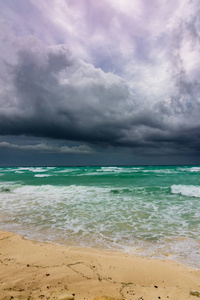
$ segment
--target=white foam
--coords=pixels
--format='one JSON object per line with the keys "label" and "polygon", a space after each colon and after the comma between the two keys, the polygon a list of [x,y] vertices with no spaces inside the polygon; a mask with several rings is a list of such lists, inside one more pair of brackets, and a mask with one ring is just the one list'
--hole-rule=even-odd
{"label": "white foam", "polygon": [[172,185],[171,188],[172,193],[175,194],[180,194],[185,196],[196,197],[200,197],[200,186],[188,185]]}
{"label": "white foam", "polygon": [[101,167],[101,171],[106,172],[115,172],[120,170],[120,171],[125,169],[118,167]]}
{"label": "white foam", "polygon": [[57,169],[57,167],[46,167],[46,169],[50,170]]}
{"label": "white foam", "polygon": [[52,175],[42,174],[37,174],[33,176],[36,177],[40,177],[41,178],[46,177],[50,177]]}
{"label": "white foam", "polygon": [[170,174],[177,173],[177,171],[171,170],[162,169],[160,170],[153,170],[153,172],[158,173]]}
{"label": "white foam", "polygon": [[79,169],[75,168],[65,168],[67,169],[57,171],[56,173],[71,173],[69,172],[79,171]]}
{"label": "white foam", "polygon": [[193,168],[189,169],[190,172],[200,172],[200,167],[191,167]]}
{"label": "white foam", "polygon": [[113,173],[111,174],[120,173],[133,173],[138,171],[142,169],[140,168],[136,168],[132,167],[134,168],[118,167],[100,167],[102,168],[96,171],[100,173],[101,173],[101,176],[103,172],[108,173]]}
{"label": "white foam", "polygon": [[47,168],[39,167],[33,167],[35,168],[30,168],[27,170],[34,172],[44,172],[48,171]]}
{"label": "white foam", "polygon": [[179,170],[165,169],[151,169],[147,170],[142,170],[142,172],[147,173],[156,173],[160,174],[158,173],[165,174],[172,174],[179,173]]}

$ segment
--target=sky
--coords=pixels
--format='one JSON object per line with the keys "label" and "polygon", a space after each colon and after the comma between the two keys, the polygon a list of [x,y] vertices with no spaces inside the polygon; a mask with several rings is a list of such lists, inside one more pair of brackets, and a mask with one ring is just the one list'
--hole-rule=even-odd
{"label": "sky", "polygon": [[200,0],[194,0],[65,0],[0,0],[0,166],[59,165],[103,165],[200,164]]}

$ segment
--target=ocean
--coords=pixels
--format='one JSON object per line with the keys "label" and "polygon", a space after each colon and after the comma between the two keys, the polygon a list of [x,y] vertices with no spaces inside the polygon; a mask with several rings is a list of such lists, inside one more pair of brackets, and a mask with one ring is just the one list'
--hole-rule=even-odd
{"label": "ocean", "polygon": [[26,238],[51,242],[64,245],[91,247],[101,249],[110,249],[124,251],[133,255],[152,258],[158,258],[173,259],[183,264],[200,269],[200,166],[137,166],[111,167],[24,167],[0,168],[0,229],[24,235]]}

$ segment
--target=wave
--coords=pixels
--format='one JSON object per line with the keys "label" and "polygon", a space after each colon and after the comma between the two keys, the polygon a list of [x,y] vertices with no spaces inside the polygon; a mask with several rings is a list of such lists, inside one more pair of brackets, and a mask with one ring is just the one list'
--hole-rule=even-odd
{"label": "wave", "polygon": [[188,185],[172,185],[171,188],[172,193],[175,194],[180,194],[184,196],[194,197],[198,197],[199,199],[200,195],[200,186]]}
{"label": "wave", "polygon": [[[121,187],[117,185],[113,186],[75,185],[22,185],[18,180],[18,184],[9,182],[0,183],[0,214],[2,214],[1,227],[5,230],[15,231],[31,238],[50,240],[54,242],[65,241],[70,244],[72,240],[75,246],[101,247],[126,250],[128,245],[131,251],[137,248],[141,255],[154,253],[158,256],[163,253],[173,253],[173,257],[187,257],[189,261],[197,262],[199,258],[198,252],[200,236],[199,232],[200,202],[193,198],[183,202],[179,194],[196,197],[200,197],[200,187],[189,185],[172,185],[170,190],[170,183],[167,187],[159,186],[137,186]],[[145,249],[141,254],[141,248]]]}
{"label": "wave", "polygon": [[189,169],[190,172],[200,172],[200,167],[191,167],[193,168]]}
{"label": "wave", "polygon": [[133,190],[126,188],[123,188],[119,189],[111,189],[110,192],[112,194],[125,194],[125,195],[129,193],[133,192]]}
{"label": "wave", "polygon": [[5,193],[9,193],[13,192],[18,189],[22,187],[20,184],[13,183],[13,185],[10,181],[10,183],[3,182],[5,183],[0,183],[0,193],[4,194]]}
{"label": "wave", "polygon": [[37,174],[33,176],[36,177],[40,177],[41,178],[46,177],[50,177],[52,175],[42,174]]}
{"label": "wave", "polygon": [[124,168],[118,167],[100,167],[102,168],[98,171],[109,172],[115,172],[118,171],[116,172],[124,170]]}
{"label": "wave", "polygon": [[11,189],[9,187],[3,186],[0,188],[0,192],[3,193],[7,193],[11,192]]}
{"label": "wave", "polygon": [[55,171],[55,172],[59,174],[60,173],[69,173],[76,172],[80,171],[80,168],[73,168],[75,167],[71,168],[67,167],[68,168],[65,168],[61,170],[59,170],[59,169]]}

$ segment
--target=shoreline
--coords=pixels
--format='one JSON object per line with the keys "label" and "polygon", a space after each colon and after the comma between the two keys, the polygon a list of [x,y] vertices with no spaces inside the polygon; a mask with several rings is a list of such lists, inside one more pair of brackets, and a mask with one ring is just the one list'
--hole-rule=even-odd
{"label": "shoreline", "polygon": [[[2,300],[13,299],[61,299],[90,300],[124,299],[131,300],[174,299],[172,300],[196,299],[200,293],[200,270],[184,266],[172,260],[154,259],[132,256],[123,252],[112,250],[99,250],[91,248],[84,248],[68,246],[63,246],[51,243],[29,240],[19,235],[10,232],[0,231],[0,295]],[[103,298],[102,296],[112,297],[110,298]]]}
{"label": "shoreline", "polygon": [[[197,270],[200,270],[200,265],[196,266],[194,261],[188,261],[186,257],[181,258],[174,253],[168,249],[156,249],[156,248],[152,251],[147,253],[146,249],[148,249],[148,246],[143,247],[139,245],[135,246],[134,251],[128,247],[125,248],[121,247],[109,247],[105,246],[105,247],[97,245],[98,246],[90,245],[86,246],[85,244],[77,244],[72,237],[70,240],[62,239],[56,240],[48,239],[44,239],[44,234],[41,236],[33,235],[23,230],[14,230],[7,228],[0,230],[4,232],[11,232],[14,234],[21,236],[26,240],[36,241],[37,242],[51,244],[59,246],[75,248],[82,249],[84,248],[93,250],[109,252],[109,251],[114,252],[124,253],[137,258],[157,260],[175,261],[174,262],[189,268]],[[187,240],[183,237],[179,237],[175,239],[175,241],[182,240]]]}

